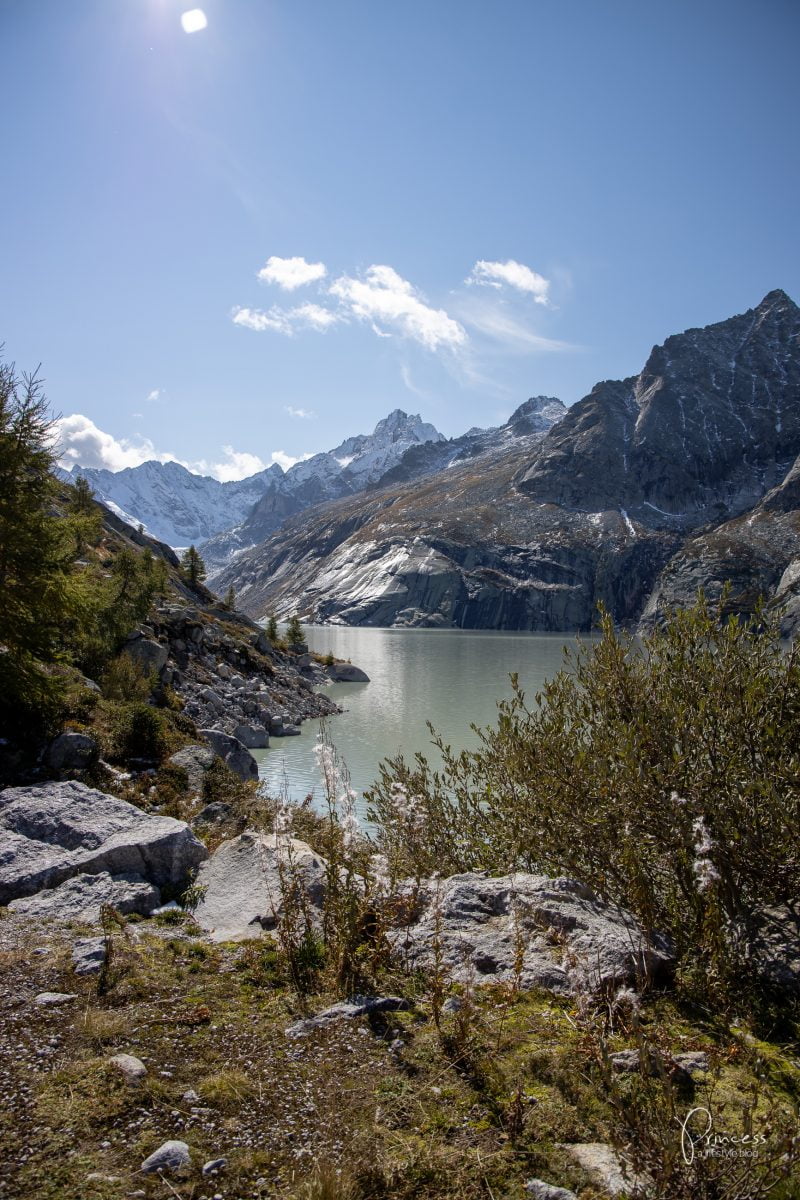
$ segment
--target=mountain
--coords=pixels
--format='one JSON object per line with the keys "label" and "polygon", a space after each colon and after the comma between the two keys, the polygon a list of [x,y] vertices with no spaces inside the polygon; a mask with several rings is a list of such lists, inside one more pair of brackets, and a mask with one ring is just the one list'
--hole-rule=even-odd
{"label": "mountain", "polygon": [[778,485],[794,460],[800,445],[800,410],[796,391],[800,375],[800,347],[797,340],[797,306],[782,291],[773,291],[756,309],[703,329],[691,329],[654,348],[641,374],[632,379],[597,384],[589,396],[575,405],[519,481],[520,487],[531,499],[570,507],[602,510],[620,507],[650,524],[691,527],[751,508],[769,489]]}
{"label": "mountain", "polygon": [[150,535],[174,547],[182,547],[200,543],[221,529],[240,522],[275,478],[283,475],[281,468],[275,465],[241,481],[221,482],[213,478],[194,474],[176,462],[148,461],[138,466],[115,472],[109,470],[76,466],[60,475],[69,482],[82,475],[88,480],[98,499],[132,525],[142,524]]}
{"label": "mountain", "polygon": [[261,497],[243,521],[229,523],[218,536],[210,538],[202,547],[203,556],[210,569],[209,578],[235,554],[264,540],[280,526],[286,518],[320,502],[359,492],[373,484],[396,465],[411,448],[445,443],[446,439],[433,425],[422,421],[419,415],[409,415],[397,408],[377,424],[372,434],[347,438],[333,450],[315,455],[294,465],[283,475],[271,478]]}
{"label": "mountain", "polygon": [[[387,469],[394,465],[409,447],[429,441],[444,441],[443,435],[416,415],[410,416],[398,409],[379,422],[372,434],[348,438],[330,452],[319,454],[296,464],[285,474],[277,464],[243,480],[225,482],[192,473],[178,463],[152,461],[119,471],[76,466],[60,475],[68,482],[79,476],[86,477],[99,499],[130,524],[142,524],[151,535],[175,547],[206,543],[216,535],[241,525],[263,496],[265,505],[252,527],[264,537],[286,516],[319,501],[359,491],[378,478]],[[209,565],[215,561],[215,546],[223,562],[238,543],[234,536],[230,546],[225,538],[208,546]],[[261,540],[248,532],[243,545]]]}
{"label": "mountain", "polygon": [[[489,438],[450,460],[445,446],[415,448],[371,491],[322,505],[288,522],[263,544],[237,558],[216,580],[217,588],[233,585],[244,609],[258,618],[268,611],[350,624],[393,624],[551,630],[589,629],[602,600],[619,622],[654,621],[669,603],[691,596],[698,585],[717,595],[727,579],[733,585],[732,608],[750,612],[758,591],[774,590],[800,552],[800,311],[784,292],[774,291],[748,313],[671,337],[653,349],[642,372],[634,378],[600,383],[547,432]],[[791,572],[785,588],[797,588]]]}
{"label": "mountain", "polygon": [[210,569],[210,579],[216,581],[222,568],[237,554],[266,540],[290,517],[324,501],[430,475],[494,447],[513,444],[516,439],[535,432],[540,435],[563,417],[566,409],[558,399],[536,396],[520,406],[504,426],[490,429],[474,429],[458,438],[447,439],[431,425],[397,410],[379,423],[371,436],[348,439],[334,450],[297,464],[281,479],[271,481],[263,496],[242,524],[209,540],[201,549]]}
{"label": "mountain", "polygon": [[448,468],[454,464],[468,460],[490,450],[513,447],[517,439],[532,434],[544,434],[565,416],[567,409],[559,399],[540,396],[531,398],[519,406],[504,425],[485,429],[474,428],[457,438],[415,446],[406,451],[395,467],[388,470],[371,486],[379,487],[423,477]]}

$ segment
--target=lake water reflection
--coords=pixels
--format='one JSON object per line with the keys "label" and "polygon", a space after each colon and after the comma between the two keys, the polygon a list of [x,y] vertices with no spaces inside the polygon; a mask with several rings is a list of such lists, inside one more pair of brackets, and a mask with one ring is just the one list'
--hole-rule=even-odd
{"label": "lake water reflection", "polygon": [[[350,770],[353,786],[360,795],[377,778],[379,761],[401,752],[410,760],[416,751],[430,752],[431,742],[426,723],[429,719],[454,749],[473,748],[479,740],[469,726],[495,723],[498,700],[511,695],[510,673],[516,672],[529,698],[562,667],[564,645],[575,645],[573,635],[484,631],[359,628],[332,626],[309,626],[305,628],[310,649],[351,661],[369,674],[369,684],[333,684],[326,690],[346,712],[330,719],[331,737]],[[286,780],[290,797],[297,802],[310,792],[319,800],[322,792],[313,752],[319,722],[304,722],[301,737],[273,739],[270,749],[255,752],[262,780],[277,794]]]}

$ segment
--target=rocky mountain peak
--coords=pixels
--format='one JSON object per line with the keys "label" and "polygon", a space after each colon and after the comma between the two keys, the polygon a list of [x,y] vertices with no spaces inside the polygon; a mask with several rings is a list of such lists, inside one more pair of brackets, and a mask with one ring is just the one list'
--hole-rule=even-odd
{"label": "rocky mountain peak", "polygon": [[783,291],[773,291],[754,309],[715,324],[668,337],[662,345],[654,347],[641,374],[630,380],[604,382],[571,408],[565,418],[545,439],[535,460],[519,477],[519,486],[533,498],[583,510],[625,509],[648,521],[693,526],[724,513],[734,515],[752,506],[783,477],[800,450],[800,411],[795,400],[800,382],[800,310]]}
{"label": "rocky mountain peak", "polygon": [[436,442],[447,440],[432,424],[422,421],[420,414],[408,414],[398,407],[377,423],[371,436],[375,441],[388,438],[392,441],[404,440],[419,443],[431,441]]}
{"label": "rocky mountain peak", "polygon": [[556,397],[536,396],[528,399],[513,412],[507,423],[517,435],[533,433],[546,432],[555,424],[563,418],[567,411],[566,406]]}

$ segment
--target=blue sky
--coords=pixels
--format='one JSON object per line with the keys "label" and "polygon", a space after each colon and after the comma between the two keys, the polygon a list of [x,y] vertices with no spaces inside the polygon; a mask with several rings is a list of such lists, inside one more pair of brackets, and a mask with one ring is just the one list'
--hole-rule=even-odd
{"label": "blue sky", "polygon": [[499,422],[530,394],[551,394],[574,403],[598,380],[636,373],[653,345],[671,333],[745,310],[776,286],[800,299],[797,47],[800,9],[795,0],[458,0],[380,4],[351,0],[201,0],[208,27],[187,35],[179,19],[192,0],[3,0],[0,33],[5,52],[0,84],[7,177],[0,201],[3,274],[0,339],[21,368],[41,362],[51,404],[68,418],[64,435],[89,464],[116,467],[167,454],[226,478],[331,446],[397,407],[420,412],[448,435]]}

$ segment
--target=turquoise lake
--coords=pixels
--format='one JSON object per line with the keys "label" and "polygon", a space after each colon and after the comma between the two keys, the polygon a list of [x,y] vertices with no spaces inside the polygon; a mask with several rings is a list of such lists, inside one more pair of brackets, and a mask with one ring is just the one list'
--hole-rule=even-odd
{"label": "turquoise lake", "polygon": [[[328,719],[332,740],[350,772],[353,786],[360,795],[377,779],[379,761],[402,752],[407,759],[432,749],[426,722],[430,720],[454,749],[473,748],[479,740],[470,726],[495,723],[498,700],[511,696],[510,673],[516,672],[529,699],[564,665],[564,645],[576,645],[569,633],[549,634],[427,629],[357,628],[334,626],[306,626],[309,649],[354,662],[371,676],[368,684],[332,684],[324,690],[346,711]],[[318,802],[323,794],[313,753],[320,722],[306,721],[299,737],[274,739],[268,750],[255,751],[261,778],[275,795],[285,787],[291,799],[298,802],[311,792]]]}

